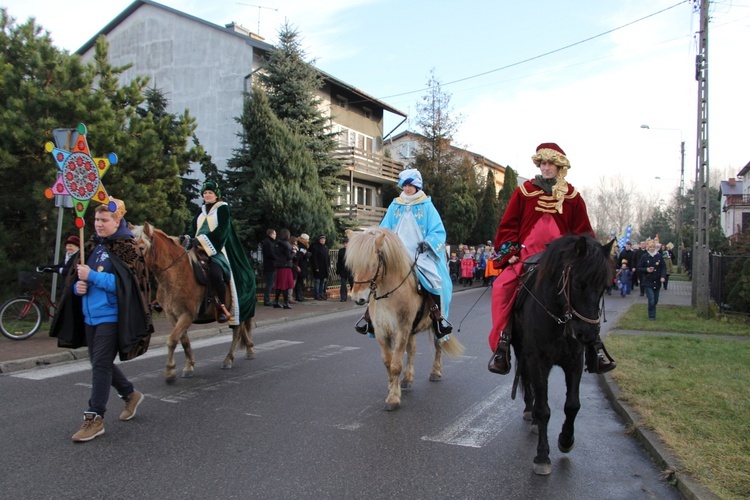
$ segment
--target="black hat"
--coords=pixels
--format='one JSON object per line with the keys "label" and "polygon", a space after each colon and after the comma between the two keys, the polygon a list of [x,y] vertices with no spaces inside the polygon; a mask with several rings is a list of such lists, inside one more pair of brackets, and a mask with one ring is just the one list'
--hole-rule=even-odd
{"label": "black hat", "polygon": [[318,239],[322,239],[327,238],[326,235],[322,234],[318,237]]}

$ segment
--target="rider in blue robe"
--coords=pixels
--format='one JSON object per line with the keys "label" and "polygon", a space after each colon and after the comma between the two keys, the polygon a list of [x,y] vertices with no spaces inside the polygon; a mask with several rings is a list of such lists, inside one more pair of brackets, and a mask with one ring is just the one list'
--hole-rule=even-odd
{"label": "rider in blue robe", "polygon": [[[452,282],[449,271],[445,246],[446,232],[441,218],[430,198],[422,190],[422,175],[417,169],[408,169],[400,172],[398,186],[404,190],[390,205],[380,225],[393,231],[398,235],[404,244],[408,253],[416,258],[417,274],[421,287],[430,294],[426,296],[430,306],[430,313],[435,323],[435,335],[440,340],[447,340],[453,326],[447,321],[452,293]],[[365,333],[364,325],[355,328],[361,333]]]}

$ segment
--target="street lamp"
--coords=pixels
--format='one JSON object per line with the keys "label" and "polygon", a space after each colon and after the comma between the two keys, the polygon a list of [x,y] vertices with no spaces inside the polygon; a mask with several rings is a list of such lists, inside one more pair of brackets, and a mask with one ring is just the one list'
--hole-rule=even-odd
{"label": "street lamp", "polygon": [[652,128],[646,124],[642,124],[639,128],[653,130],[659,130],[676,131],[680,132],[680,159],[680,179],[678,191],[677,209],[677,218],[676,222],[677,226],[678,252],[678,273],[682,273],[683,251],[683,243],[682,238],[683,232],[682,225],[682,213],[683,209],[682,205],[682,201],[684,189],[684,172],[685,150],[685,142],[683,138],[681,129],[667,128]]}

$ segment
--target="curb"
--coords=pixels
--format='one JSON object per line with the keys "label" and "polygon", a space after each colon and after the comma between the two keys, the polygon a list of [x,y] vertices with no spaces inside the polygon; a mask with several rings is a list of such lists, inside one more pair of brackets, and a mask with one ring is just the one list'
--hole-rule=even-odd
{"label": "curb", "polygon": [[597,375],[599,385],[605,393],[615,411],[632,432],[633,437],[651,457],[656,466],[661,469],[665,480],[670,483],[674,484],[683,497],[689,500],[712,500],[720,498],[698,483],[684,471],[684,467],[677,457],[664,445],[658,435],[643,425],[640,416],[620,398],[621,390],[609,373]]}
{"label": "curb", "polygon": [[[0,362],[0,374],[4,374],[59,363],[88,359],[88,350],[85,346],[77,349],[62,350],[53,354],[41,355],[22,359]],[[342,306],[296,315],[290,318],[286,316],[255,321],[252,324],[253,329],[266,326],[305,319],[353,310],[361,306]],[[232,333],[229,326],[214,326],[216,327],[190,330],[190,338],[194,340]],[[165,346],[169,335],[159,335],[151,338],[149,348]]]}

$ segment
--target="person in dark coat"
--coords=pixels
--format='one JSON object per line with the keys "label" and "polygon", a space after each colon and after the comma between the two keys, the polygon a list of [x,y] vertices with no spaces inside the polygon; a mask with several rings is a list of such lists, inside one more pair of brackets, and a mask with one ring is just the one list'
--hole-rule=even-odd
{"label": "person in dark coat", "polygon": [[646,243],[646,251],[641,257],[637,267],[641,280],[640,285],[646,296],[648,301],[648,314],[649,320],[655,320],[656,316],[656,309],[659,299],[660,289],[662,285],[666,280],[667,267],[662,254],[657,247],[655,241],[651,240]]}
{"label": "person in dark coat", "polygon": [[336,271],[339,276],[341,281],[340,288],[340,301],[345,303],[348,299],[348,286],[351,286],[352,277],[350,271],[345,264],[345,257],[348,244],[348,238],[343,238],[343,247],[339,250]]}
{"label": "person in dark coat", "polygon": [[298,302],[306,301],[304,294],[306,287],[306,281],[308,277],[308,267],[310,258],[309,245],[309,237],[306,233],[302,233],[297,239],[298,249],[295,259],[295,263],[297,267],[297,278],[295,284],[294,292],[295,300]]}
{"label": "person in dark coat", "polygon": [[261,243],[261,247],[263,262],[263,270],[265,283],[264,296],[264,306],[272,306],[271,297],[271,290],[273,289],[275,277],[275,246],[276,232],[273,228],[266,231],[266,236]]}
{"label": "person in dark coat", "polygon": [[86,246],[86,264],[79,264],[71,270],[71,275],[77,276],[77,281],[70,280],[50,329],[50,336],[58,338],[58,346],[73,347],[87,346],[92,367],[92,382],[90,398],[82,427],[72,437],[73,442],[87,442],[104,433],[103,420],[111,386],[115,388],[125,404],[119,420],[131,420],[144,397],[125,376],[119,367],[114,365],[114,358],[119,354],[121,360],[131,359],[146,352],[153,328],[148,307],[149,285],[143,257],[133,240],[133,235],[124,222],[125,206],[121,200],[113,200],[117,209],[112,213],[107,205],[98,206],[95,215],[95,234]]}
{"label": "person in dark coat", "polygon": [[310,262],[312,269],[314,280],[315,300],[326,300],[326,283],[329,275],[330,259],[329,251],[326,245],[326,235],[320,235],[317,242],[312,245]]}
{"label": "person in dark coat", "polygon": [[647,242],[643,240],[640,244],[639,248],[635,249],[633,259],[634,266],[633,283],[633,288],[639,287],[640,291],[640,296],[644,296],[645,291],[641,283],[642,279],[641,273],[638,270],[638,265],[643,255],[646,254]]}
{"label": "person in dark coat", "polygon": [[293,271],[293,260],[294,254],[292,246],[290,242],[290,231],[287,229],[282,229],[279,233],[279,237],[276,243],[274,260],[275,274],[274,288],[276,289],[276,293],[275,300],[273,304],[273,308],[281,308],[279,301],[280,295],[283,295],[284,302],[283,309],[292,309],[289,303],[290,291],[294,288]]}

